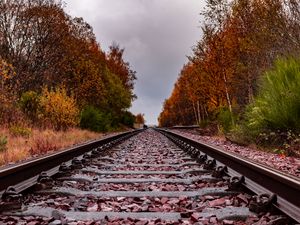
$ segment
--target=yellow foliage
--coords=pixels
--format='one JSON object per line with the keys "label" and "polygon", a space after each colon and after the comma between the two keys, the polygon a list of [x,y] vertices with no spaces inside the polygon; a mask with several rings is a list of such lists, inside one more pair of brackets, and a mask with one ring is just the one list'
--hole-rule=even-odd
{"label": "yellow foliage", "polygon": [[32,133],[32,129],[31,128],[20,125],[14,125],[9,128],[9,131],[11,135],[16,137],[20,136],[25,138],[29,138],[30,137]]}
{"label": "yellow foliage", "polygon": [[15,75],[14,69],[12,65],[3,60],[0,55],[0,123],[9,123],[12,121],[18,120],[16,118],[17,111],[14,107],[14,104],[16,100],[16,96],[14,91],[13,89],[13,85],[18,86],[14,83],[12,83],[12,79]]}
{"label": "yellow foliage", "polygon": [[3,82],[3,80],[7,80],[11,78],[11,77],[15,75],[15,73],[12,65],[8,63],[5,61],[0,57],[0,78]]}
{"label": "yellow foliage", "polygon": [[73,96],[68,96],[66,91],[64,87],[59,87],[54,90],[50,90],[50,91],[46,88],[43,89],[39,104],[40,108],[39,109],[39,116],[40,118],[50,122],[57,130],[61,130],[61,129],[65,130],[66,128],[71,127],[78,125],[79,121],[79,110],[76,104],[76,102]]}

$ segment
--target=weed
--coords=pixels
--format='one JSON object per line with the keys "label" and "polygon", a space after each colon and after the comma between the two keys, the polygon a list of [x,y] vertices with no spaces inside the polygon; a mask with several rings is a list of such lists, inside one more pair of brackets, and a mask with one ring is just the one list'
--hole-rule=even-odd
{"label": "weed", "polygon": [[9,128],[9,131],[11,135],[16,137],[20,136],[25,138],[29,138],[31,136],[32,132],[31,128],[24,127],[22,126],[14,125]]}
{"label": "weed", "polygon": [[3,136],[0,136],[0,152],[3,152],[7,150],[7,146],[8,140],[7,142],[7,137]]}
{"label": "weed", "polygon": [[29,151],[31,155],[38,155],[46,153],[49,151],[56,150],[57,148],[56,144],[51,142],[50,140],[44,137],[41,137],[39,136],[34,139],[33,145],[30,149]]}
{"label": "weed", "polygon": [[226,133],[226,137],[232,141],[240,145],[248,145],[248,144],[253,142],[253,135],[249,129],[244,125],[246,124],[236,124],[230,131],[227,135]]}
{"label": "weed", "polygon": [[[53,151],[64,148],[93,139],[99,138],[103,135],[93,132],[87,130],[83,130],[75,128],[69,129],[65,131],[58,131],[49,129],[43,130],[32,128],[31,135],[27,138],[22,136],[18,136],[12,135],[8,128],[0,127],[0,141],[2,143],[8,143],[0,146],[6,146],[0,153],[0,166],[11,162],[15,162],[26,159],[30,158],[32,156],[40,155],[44,154],[49,151]],[[5,142],[1,141],[2,140],[6,140]]]}

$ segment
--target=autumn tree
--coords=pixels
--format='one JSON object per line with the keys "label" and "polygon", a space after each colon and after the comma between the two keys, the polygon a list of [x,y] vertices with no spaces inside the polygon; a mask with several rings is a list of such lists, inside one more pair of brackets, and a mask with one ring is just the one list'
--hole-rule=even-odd
{"label": "autumn tree", "polygon": [[225,118],[225,116],[217,116],[229,109],[233,123],[234,114],[242,113],[247,105],[252,102],[258,88],[258,81],[262,73],[273,66],[274,60],[281,56],[298,55],[300,49],[299,44],[300,26],[299,17],[300,1],[268,0],[237,0],[233,1],[209,0],[205,9],[202,13],[205,19],[202,29],[203,37],[197,43],[193,49],[193,55],[188,57],[189,61],[182,69],[171,95],[164,103],[162,112],[159,118],[160,123],[168,126],[186,123],[186,118],[194,115],[190,123],[199,123],[207,119],[214,120],[218,117]]}
{"label": "autumn tree", "polygon": [[20,92],[32,89],[40,89],[41,85],[51,83],[51,80],[57,79],[58,73],[57,68],[60,64],[62,52],[61,48],[63,37],[67,34],[68,30],[66,15],[62,10],[60,2],[53,0],[42,0],[38,1],[32,0],[23,1],[19,0],[13,0],[11,1],[1,1],[0,6],[0,24],[1,42],[0,55],[6,60],[14,66],[16,73],[15,81],[20,81]]}
{"label": "autumn tree", "polygon": [[12,83],[11,82],[12,79],[15,75],[14,69],[12,65],[8,63],[0,57],[0,121],[1,123],[8,122],[12,121],[13,119],[15,103],[15,99],[16,99]]}
{"label": "autumn tree", "polygon": [[92,27],[82,18],[72,17],[65,12],[62,2],[58,0],[15,0],[9,1],[5,0],[0,2],[0,57],[14,68],[15,75],[6,79],[5,83],[10,83],[15,94],[16,100],[24,94],[33,92],[40,96],[44,86],[51,90],[64,85],[66,95],[75,99],[76,107],[82,110],[88,106],[95,107],[100,113],[114,121],[117,125],[126,113],[135,97],[133,90],[136,77],[135,73],[130,67],[129,63],[124,60],[124,50],[116,44],[112,45],[108,53],[104,52],[97,41]]}
{"label": "autumn tree", "polygon": [[195,106],[194,102],[190,99],[189,98],[187,91],[188,89],[185,75],[183,72],[185,70],[183,70],[178,80],[175,84],[171,95],[169,99],[165,100],[163,107],[164,111],[160,114],[159,118],[159,122],[160,126],[167,127],[171,126],[172,125],[184,125],[193,124],[197,119],[197,115],[199,114],[193,114],[192,107],[193,106],[194,107]]}
{"label": "autumn tree", "polygon": [[142,124],[144,124],[145,123],[144,114],[140,113],[136,115],[135,118],[135,123]]}
{"label": "autumn tree", "polygon": [[124,53],[124,49],[122,49],[115,43],[114,43],[110,46],[110,50],[108,53],[106,58],[107,64],[108,67],[111,72],[117,75],[122,82],[122,83],[126,88],[126,89],[130,91],[131,97],[133,100],[136,96],[133,94],[134,82],[136,79],[136,72],[130,69],[129,63],[124,61],[123,57]]}

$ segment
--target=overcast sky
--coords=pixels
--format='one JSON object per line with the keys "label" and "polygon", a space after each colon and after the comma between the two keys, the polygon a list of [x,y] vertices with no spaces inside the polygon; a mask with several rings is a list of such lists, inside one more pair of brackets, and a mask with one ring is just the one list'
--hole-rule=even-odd
{"label": "overcast sky", "polygon": [[138,79],[135,86],[135,93],[139,98],[133,102],[131,110],[134,113],[144,113],[147,124],[157,124],[157,118],[162,108],[163,101],[170,96],[172,90],[177,77],[184,63],[187,62],[186,56],[191,54],[191,48],[201,37],[201,31],[200,26],[202,17],[199,15],[205,4],[205,0],[65,0],[67,12],[73,16],[82,17],[91,25],[93,26],[97,39],[103,50],[107,51],[108,47],[113,42],[119,43],[121,47],[125,48],[125,60],[129,62],[133,70],[137,71],[137,75]]}

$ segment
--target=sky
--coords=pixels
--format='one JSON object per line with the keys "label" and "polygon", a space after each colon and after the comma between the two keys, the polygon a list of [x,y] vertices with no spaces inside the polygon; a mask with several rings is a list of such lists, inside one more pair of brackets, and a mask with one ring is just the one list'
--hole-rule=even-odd
{"label": "sky", "polygon": [[145,113],[146,124],[158,124],[157,118],[162,109],[162,105],[165,99],[169,97],[173,88],[175,82],[182,67],[187,61],[187,56],[192,54],[192,48],[201,37],[202,33],[200,27],[202,18],[200,13],[205,5],[205,0],[65,0],[67,13],[73,16],[81,17],[93,27],[97,40],[104,51],[107,51],[109,46],[114,42],[118,43],[120,47],[125,48],[124,59],[130,63],[132,69],[137,72],[137,79],[134,92],[138,97],[133,103],[130,111],[135,114],[140,113]]}

